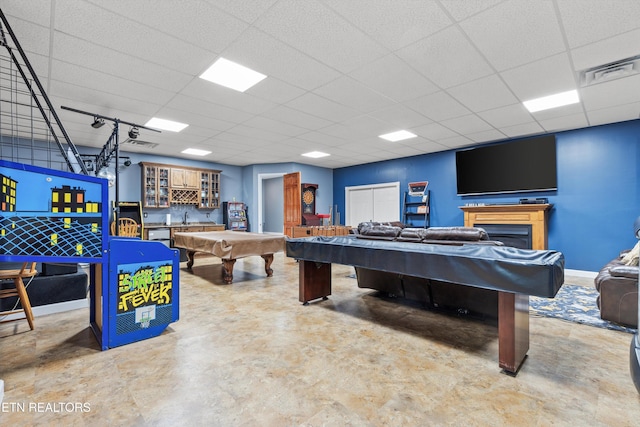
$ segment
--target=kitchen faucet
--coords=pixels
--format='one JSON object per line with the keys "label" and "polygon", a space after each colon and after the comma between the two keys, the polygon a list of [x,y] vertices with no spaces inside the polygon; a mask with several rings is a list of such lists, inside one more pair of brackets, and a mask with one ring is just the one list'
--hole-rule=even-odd
{"label": "kitchen faucet", "polygon": [[187,225],[188,213],[188,211],[185,211],[184,215],[183,224],[186,225]]}

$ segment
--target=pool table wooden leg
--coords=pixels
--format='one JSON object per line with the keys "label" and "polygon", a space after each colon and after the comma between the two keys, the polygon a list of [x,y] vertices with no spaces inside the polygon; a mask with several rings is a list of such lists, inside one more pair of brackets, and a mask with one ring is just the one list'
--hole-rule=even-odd
{"label": "pool table wooden leg", "polygon": [[194,263],[194,261],[195,251],[193,251],[187,250],[186,255],[187,253],[187,263],[186,265],[188,269],[191,269]]}
{"label": "pool table wooden leg", "polygon": [[507,373],[515,376],[525,359],[529,346],[529,295],[504,292],[499,292],[498,299],[498,325],[499,347],[499,366]]}
{"label": "pool table wooden leg", "polygon": [[222,269],[223,279],[226,284],[231,284],[233,280],[233,271],[234,265],[236,261],[235,259],[222,259],[223,268]]}
{"label": "pool table wooden leg", "polygon": [[311,261],[299,260],[299,301],[306,305],[312,300],[320,298],[327,299],[326,297],[331,294],[331,264],[321,263]]}
{"label": "pool table wooden leg", "polygon": [[265,271],[267,275],[267,277],[272,277],[274,271],[270,268],[272,263],[274,259],[274,255],[272,254],[266,254],[261,256],[265,261]]}

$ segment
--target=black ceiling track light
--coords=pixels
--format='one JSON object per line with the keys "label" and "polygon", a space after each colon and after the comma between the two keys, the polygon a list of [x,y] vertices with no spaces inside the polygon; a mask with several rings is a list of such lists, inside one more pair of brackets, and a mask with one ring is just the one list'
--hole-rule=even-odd
{"label": "black ceiling track light", "polygon": [[[95,176],[99,176],[101,169],[108,167],[112,157],[115,157],[115,175],[114,180],[115,190],[114,217],[117,224],[119,217],[119,165],[120,161],[119,150],[119,127],[120,123],[132,126],[127,135],[132,139],[137,138],[140,128],[160,133],[162,131],[122,120],[80,110],[64,106],[61,106],[62,109],[82,114],[93,116],[94,122],[90,125],[95,128],[99,128],[104,125],[105,120],[113,122],[113,130],[107,141],[98,155],[95,156],[94,163]],[[132,164],[127,156],[125,162],[125,166]],[[86,169],[83,160],[83,168]]]}
{"label": "black ceiling track light", "polygon": [[91,125],[92,127],[97,129],[102,127],[105,123],[103,118],[95,117],[94,116],[94,120],[92,124]]}
{"label": "black ceiling track light", "polygon": [[131,139],[135,139],[137,138],[139,134],[139,130],[138,127],[134,126],[129,130],[128,135]]}

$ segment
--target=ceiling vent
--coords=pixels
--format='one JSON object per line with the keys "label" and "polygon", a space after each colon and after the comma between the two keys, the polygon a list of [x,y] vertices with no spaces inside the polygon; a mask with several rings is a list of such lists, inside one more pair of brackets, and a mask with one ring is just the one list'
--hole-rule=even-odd
{"label": "ceiling vent", "polygon": [[621,78],[626,77],[640,73],[640,55],[632,57],[584,70],[580,72],[580,83],[582,87],[584,87],[607,82]]}
{"label": "ceiling vent", "polygon": [[156,148],[159,144],[138,139],[127,138],[126,140],[121,143],[124,144],[128,144],[137,147],[143,148],[152,149]]}

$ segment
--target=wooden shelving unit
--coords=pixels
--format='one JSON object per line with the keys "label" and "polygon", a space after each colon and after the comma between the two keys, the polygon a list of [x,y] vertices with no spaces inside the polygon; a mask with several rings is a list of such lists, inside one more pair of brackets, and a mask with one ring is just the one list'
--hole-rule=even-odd
{"label": "wooden shelving unit", "polygon": [[216,209],[220,207],[220,175],[221,171],[142,162],[142,198],[143,208],[167,208],[173,205],[193,205],[201,209]]}

